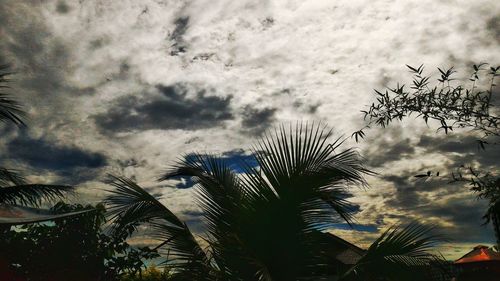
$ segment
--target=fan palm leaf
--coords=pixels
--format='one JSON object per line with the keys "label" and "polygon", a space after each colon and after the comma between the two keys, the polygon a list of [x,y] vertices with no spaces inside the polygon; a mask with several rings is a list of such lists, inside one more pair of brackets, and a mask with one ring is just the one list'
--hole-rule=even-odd
{"label": "fan palm leaf", "polygon": [[205,217],[214,259],[221,270],[235,280],[292,280],[311,271],[313,267],[324,262],[316,250],[313,232],[340,220],[351,222],[354,206],[346,200],[350,194],[345,184],[364,184],[363,174],[370,172],[363,167],[358,154],[350,149],[336,154],[336,149],[341,145],[340,141],[328,142],[332,132],[320,126],[299,124],[294,128],[286,129],[282,127],[271,135],[266,135],[253,149],[258,168],[244,162],[240,163],[244,173],[239,175],[233,171],[230,164],[215,156],[195,154],[188,156],[159,180],[166,180],[181,176],[193,178],[196,185],[197,203],[202,209]]}
{"label": "fan palm leaf", "polygon": [[27,183],[25,178],[18,172],[14,170],[1,167],[0,168],[0,186],[17,185],[23,185]]}
{"label": "fan palm leaf", "polygon": [[160,249],[167,245],[171,258],[169,266],[175,268],[182,273],[182,276],[192,280],[209,280],[208,258],[185,223],[183,222],[165,206],[132,180],[127,178],[110,175],[110,184],[116,188],[109,191],[110,193],[106,200],[108,206],[109,214],[114,222],[113,229],[117,232],[125,230],[130,227],[136,229],[139,224],[146,223],[151,227],[152,233],[152,237],[163,241],[155,248]]}
{"label": "fan palm leaf", "polygon": [[0,203],[5,204],[31,206],[38,206],[45,201],[54,202],[64,197],[72,190],[72,186],[62,185],[32,184],[29,184],[23,176],[16,171],[0,167]]}
{"label": "fan palm leaf", "polygon": [[5,122],[3,123],[11,122],[19,126],[25,125],[23,118],[25,114],[20,103],[15,100],[11,98],[9,94],[5,93],[5,90],[9,89],[8,82],[11,81],[7,78],[13,73],[9,71],[9,65],[0,65],[0,122]]}
{"label": "fan palm leaf", "polygon": [[[259,262],[252,253],[240,239],[239,233],[243,219],[251,207],[252,201],[258,194],[243,184],[237,174],[232,170],[230,165],[220,158],[212,155],[191,154],[162,176],[159,180],[166,180],[178,177],[192,177],[197,188],[195,200],[202,209],[206,224],[207,231],[210,238],[207,241],[210,247],[212,257],[224,279],[237,280],[245,280],[244,276],[249,276],[255,280],[264,280],[265,273],[256,273],[263,268],[255,265]],[[256,279],[256,275],[262,276]]]}
{"label": "fan palm leaf", "polygon": [[25,184],[21,185],[10,186],[4,187],[0,187],[0,203],[16,205],[33,206],[38,206],[44,201],[50,201],[54,202],[64,197],[72,188],[71,186],[59,185],[30,184],[29,184]]}
{"label": "fan palm leaf", "polygon": [[438,243],[443,241],[443,236],[432,234],[434,228],[418,224],[413,222],[404,227],[398,226],[391,227],[380,236],[369,248],[364,256],[348,271],[344,275],[344,277],[353,275],[361,280],[425,280],[425,272],[434,267],[439,267],[443,266],[445,262],[443,257],[431,251]]}

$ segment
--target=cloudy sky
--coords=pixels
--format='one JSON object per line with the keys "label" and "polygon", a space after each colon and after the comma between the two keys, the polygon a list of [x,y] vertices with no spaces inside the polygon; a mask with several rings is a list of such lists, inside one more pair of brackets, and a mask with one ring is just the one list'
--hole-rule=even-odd
{"label": "cloudy sky", "polygon": [[[96,202],[102,198],[102,180],[107,172],[132,177],[153,192],[161,194],[166,205],[199,229],[199,213],[192,201],[192,189],[186,188],[187,182],[160,184],[154,180],[182,155],[193,151],[218,153],[231,160],[248,156],[251,145],[262,132],[279,124],[300,121],[320,121],[328,124],[339,135],[348,136],[363,125],[361,111],[374,100],[373,88],[381,89],[410,78],[404,66],[425,64],[431,75],[436,67],[454,67],[466,74],[472,63],[487,62],[496,65],[500,63],[500,2],[492,0],[431,0],[409,1],[357,0],[321,1],[285,0],[276,1],[184,0],[115,1],[93,0],[0,0],[0,61],[12,64],[17,73],[11,85],[29,113],[29,128],[21,130],[3,126],[0,144],[2,165],[24,170],[33,181],[75,184],[87,202]],[[454,242],[440,248],[447,257],[455,258],[475,244],[491,244],[494,240],[491,229],[480,225],[485,203],[474,199],[465,187],[448,183],[450,171],[461,164],[473,164],[488,169],[494,167],[500,155],[500,147],[478,153],[474,137],[457,134],[442,136],[418,121],[411,120],[385,129],[371,129],[362,143],[347,142],[345,147],[354,146],[362,153],[370,167],[381,174],[367,179],[371,186],[368,190],[355,189],[352,200],[360,206],[357,231],[340,227],[331,231],[364,247],[391,224],[416,219],[438,225]],[[442,176],[425,181],[414,179],[413,174],[440,169]]]}

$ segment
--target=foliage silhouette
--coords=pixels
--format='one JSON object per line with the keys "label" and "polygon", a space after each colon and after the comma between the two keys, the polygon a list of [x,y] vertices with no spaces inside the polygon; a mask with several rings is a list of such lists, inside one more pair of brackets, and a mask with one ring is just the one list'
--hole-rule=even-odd
{"label": "foliage silhouette", "polygon": [[125,241],[129,233],[125,232],[107,236],[102,228],[105,222],[105,210],[102,204],[95,206],[69,205],[61,202],[52,207],[53,212],[62,214],[84,210],[93,210],[93,211],[68,218],[56,220],[50,223],[24,225],[16,230],[12,230],[4,234],[0,240],[0,260],[6,261],[23,279],[36,281],[79,280],[85,281],[108,280],[119,280],[121,276],[139,274],[145,267],[144,260],[158,257],[156,251],[146,248],[134,249]]}
{"label": "foliage silhouette", "polygon": [[454,180],[455,181],[468,183],[472,192],[476,195],[478,199],[483,199],[488,201],[488,206],[483,218],[485,224],[491,223],[494,231],[497,242],[496,248],[500,251],[500,177],[496,174],[489,172],[481,172],[471,167],[463,167],[459,169],[468,169],[468,176],[464,176],[460,170],[452,175]]}
{"label": "foliage silhouette", "polygon": [[[488,137],[500,137],[500,120],[499,111],[494,99],[493,92],[495,88],[495,78],[500,76],[500,66],[487,68],[488,64],[473,65],[473,71],[469,79],[470,85],[468,86],[461,84],[455,85],[453,76],[456,71],[452,68],[445,70],[438,68],[440,75],[437,85],[430,86],[430,77],[423,74],[424,68],[422,64],[419,68],[407,66],[413,75],[413,81],[409,89],[398,83],[396,87],[387,89],[384,93],[375,89],[377,103],[372,103],[368,110],[363,110],[364,118],[368,123],[364,128],[353,133],[353,137],[358,141],[365,136],[364,129],[374,125],[385,127],[395,120],[400,121],[404,118],[414,115],[423,119],[427,123],[430,119],[440,122],[437,131],[444,131],[446,134],[456,128],[464,128],[479,131],[483,138],[478,142],[482,146],[488,143]],[[480,87],[484,80],[489,82],[487,87]]]}
{"label": "foliage silhouette", "polygon": [[[195,237],[186,225],[161,203],[130,179],[111,176],[111,183],[115,188],[107,199],[114,221],[116,231],[128,227],[136,228],[145,222],[150,225],[155,237],[161,241],[157,248],[167,252],[172,259],[167,263],[174,271],[174,280],[304,280],[327,277],[328,261],[319,238],[320,231],[339,221],[352,222],[355,208],[347,199],[350,195],[349,186],[354,185],[362,186],[366,185],[363,175],[372,173],[363,166],[361,157],[354,151],[349,149],[338,152],[342,143],[339,139],[329,142],[332,132],[318,125],[297,124],[295,128],[281,128],[263,137],[252,150],[258,164],[257,168],[242,161],[243,173],[238,175],[223,158],[202,154],[185,158],[162,176],[161,181],[184,177],[191,177],[196,184],[196,202],[203,212],[207,230],[202,237]],[[430,265],[429,260],[436,257],[426,252],[436,238],[429,235],[428,229],[414,226],[385,234],[376,242],[382,246],[373,246],[364,259],[365,263],[352,270],[358,272],[372,262],[405,266],[409,270],[415,265]],[[398,257],[387,259],[386,253],[398,253]]]}
{"label": "foliage silhouette", "polygon": [[[63,198],[73,187],[62,185],[28,184],[25,178],[16,171],[2,167],[0,167],[0,204],[5,204],[31,206],[38,206],[44,201],[54,201]],[[2,91],[10,88],[8,84],[9,80],[8,77],[13,73],[9,71],[9,65],[0,65],[0,122],[7,123],[12,123],[19,126],[25,126],[23,119],[25,115],[21,105],[7,94]],[[0,232],[7,227],[0,226]]]}
{"label": "foliage silhouette", "polygon": [[[377,102],[372,104],[368,110],[362,111],[367,122],[366,126],[352,134],[357,142],[366,136],[365,130],[374,125],[385,127],[395,120],[400,121],[412,115],[422,118],[427,124],[429,120],[439,121],[437,132],[442,131],[447,134],[457,128],[467,129],[479,133],[480,137],[477,141],[480,148],[484,150],[487,145],[499,145],[500,133],[500,121],[498,99],[494,94],[496,87],[495,80],[500,74],[500,66],[491,66],[485,63],[474,65],[467,86],[453,77],[456,72],[453,68],[447,69],[438,69],[440,74],[437,85],[431,86],[431,77],[423,74],[424,69],[423,65],[418,67],[406,66],[414,76],[410,90],[399,84],[394,88],[383,92],[376,90]],[[460,166],[452,175],[452,180],[456,182],[467,182],[477,197],[488,201],[488,208],[484,216],[485,223],[492,223],[497,241],[497,248],[500,248],[500,179],[497,171],[481,171],[471,167]],[[432,176],[429,171],[427,177]]]}
{"label": "foliage silhouette", "polygon": [[433,248],[440,242],[445,241],[442,236],[433,234],[433,228],[421,225],[414,222],[404,227],[399,226],[395,226],[387,230],[374,242],[371,245],[361,260],[344,274],[344,277],[355,275],[360,280],[425,280],[426,272],[430,268],[434,267],[442,270],[443,276],[446,276],[445,265],[445,261],[443,257],[432,253]]}
{"label": "foliage silhouette", "polygon": [[7,65],[0,65],[0,122],[7,123],[12,123],[19,126],[24,126],[25,124],[23,120],[25,114],[20,103],[10,97],[5,91],[11,88],[8,84],[9,80],[10,81],[8,77],[13,74],[10,70],[10,67]]}

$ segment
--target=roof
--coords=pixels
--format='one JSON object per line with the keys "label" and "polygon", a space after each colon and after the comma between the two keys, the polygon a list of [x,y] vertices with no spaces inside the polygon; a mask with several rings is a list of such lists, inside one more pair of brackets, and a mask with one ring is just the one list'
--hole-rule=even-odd
{"label": "roof", "polygon": [[329,256],[333,257],[340,262],[346,265],[351,265],[355,264],[359,261],[366,251],[359,247],[337,236],[330,233],[325,233],[325,238],[328,242],[328,247],[327,251]]}
{"label": "roof", "polygon": [[475,247],[474,248],[474,249],[459,259],[455,261],[455,264],[461,264],[478,262],[493,261],[499,261],[500,263],[500,253],[494,251],[488,247],[483,245],[479,245]]}
{"label": "roof", "polygon": [[86,210],[80,211],[61,214],[58,214],[46,209],[33,208],[21,206],[6,204],[0,204],[0,224],[12,225],[16,225],[39,222],[57,219],[89,212],[94,210]]}

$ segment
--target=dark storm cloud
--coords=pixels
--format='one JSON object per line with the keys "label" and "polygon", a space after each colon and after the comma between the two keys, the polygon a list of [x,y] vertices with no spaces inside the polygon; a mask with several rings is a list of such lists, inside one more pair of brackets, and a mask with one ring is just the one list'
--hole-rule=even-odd
{"label": "dark storm cloud", "polygon": [[[416,146],[424,150],[425,154],[436,153],[447,157],[449,161],[443,166],[433,166],[409,169],[402,174],[384,176],[383,179],[393,184],[396,190],[395,196],[387,201],[389,205],[399,208],[418,208],[421,206],[433,203],[421,192],[430,192],[442,196],[449,195],[466,191],[467,187],[460,183],[450,183],[451,179],[449,175],[462,165],[470,165],[476,162],[481,166],[478,168],[487,170],[496,166],[500,155],[500,147],[495,145],[487,146],[485,150],[478,149],[477,140],[474,136],[452,135],[444,136],[439,135],[435,136],[422,136]],[[387,143],[378,150],[376,154],[370,155],[369,160],[375,159],[375,164],[380,164],[400,159],[402,156],[410,159],[416,157],[414,145],[407,143],[406,147],[400,142],[393,145]],[[429,170],[432,176],[418,178],[414,176],[418,175],[425,175]],[[439,170],[441,177],[435,176]]]}
{"label": "dark storm cloud", "polygon": [[[392,184],[395,190],[393,194],[386,198],[384,204],[404,213],[417,215],[421,217],[436,219],[446,221],[446,226],[440,226],[440,231],[449,238],[471,243],[476,242],[494,241],[491,229],[487,226],[482,226],[482,216],[486,208],[485,201],[475,200],[474,194],[466,195],[470,187],[463,183],[452,183],[449,175],[463,164],[467,165],[477,161],[483,170],[495,167],[500,156],[500,146],[494,145],[486,146],[486,150],[479,149],[476,136],[458,134],[422,136],[417,142],[402,140],[400,136],[394,132],[389,132],[392,140],[382,139],[375,144],[377,149],[364,154],[370,165],[376,167],[399,160],[417,160],[422,157],[432,157],[425,155],[438,154],[445,156],[448,160],[444,165],[432,166],[420,165],[420,167],[413,165],[395,175],[389,174],[381,177],[386,182]],[[432,172],[430,177],[415,177],[415,175],[425,175],[428,171]],[[406,221],[408,217],[398,216],[398,220]],[[440,171],[440,176],[436,176],[436,171]],[[457,197],[461,193],[464,197]]]}
{"label": "dark storm cloud", "polygon": [[498,43],[500,43],[500,14],[495,16],[494,16],[487,21],[486,25],[487,29],[491,34],[493,37],[497,42]]}
{"label": "dark storm cloud", "polygon": [[[140,130],[159,129],[179,129],[192,130],[204,128],[209,128],[221,125],[225,121],[234,118],[231,112],[230,103],[233,96],[223,97],[209,95],[206,89],[194,89],[192,86],[184,84],[176,84],[167,86],[159,85],[156,88],[157,92],[145,98],[139,98],[136,96],[128,96],[119,98],[113,106],[107,112],[94,116],[96,125],[104,132],[123,132]],[[194,91],[194,97],[189,97],[190,91]]]}
{"label": "dark storm cloud", "polygon": [[243,131],[252,135],[260,135],[276,120],[275,115],[277,108],[268,108],[270,107],[260,109],[247,105],[244,109],[242,116],[243,117],[242,121]]}
{"label": "dark storm cloud", "polygon": [[425,148],[427,152],[431,153],[433,152],[442,154],[446,156],[454,162],[451,168],[455,168],[463,164],[464,165],[472,164],[473,161],[477,161],[483,168],[494,167],[498,165],[498,159],[500,159],[500,145],[486,145],[484,150],[479,147],[476,137],[472,136],[449,135],[447,136],[422,136],[418,144],[418,146]]}
{"label": "dark storm cloud", "polygon": [[411,156],[415,153],[415,148],[411,144],[409,138],[401,141],[395,142],[391,142],[384,140],[377,144],[377,150],[374,152],[365,154],[365,158],[367,159],[367,164],[372,167],[379,167],[385,164],[395,161],[404,159]]}
{"label": "dark storm cloud", "polygon": [[174,23],[175,27],[173,31],[170,35],[169,39],[173,42],[171,48],[171,55],[173,56],[186,52],[186,48],[187,48],[183,39],[184,34],[185,34],[188,29],[189,19],[189,17],[180,17],[176,19]]}
{"label": "dark storm cloud", "polygon": [[440,228],[443,233],[450,239],[454,241],[477,243],[484,243],[484,241],[495,241],[494,233],[490,225],[484,225],[484,221],[482,218],[487,208],[485,201],[477,201],[472,198],[460,199],[455,198],[448,200],[445,204],[437,205],[433,203],[419,209],[418,212],[426,217],[438,217],[453,222],[453,226],[445,227]]}
{"label": "dark storm cloud", "polygon": [[450,183],[448,179],[441,177],[432,176],[428,178],[416,178],[415,175],[420,173],[416,171],[406,171],[406,173],[402,175],[390,175],[382,177],[384,180],[393,184],[396,191],[395,196],[387,201],[392,206],[398,208],[415,208],[430,203],[429,199],[422,194],[422,192],[434,192],[443,195],[447,195],[455,193],[461,190],[466,190],[463,185]]}
{"label": "dark storm cloud", "polygon": [[[72,106],[67,102],[71,97],[85,95],[95,92],[93,87],[81,88],[72,86],[68,79],[73,71],[71,49],[73,48],[72,43],[63,40],[52,33],[45,22],[45,17],[34,3],[32,9],[28,9],[23,5],[18,5],[14,3],[5,9],[0,9],[0,32],[5,40],[0,40],[0,61],[8,62],[16,73],[14,77],[16,92],[20,97],[20,101],[27,100],[25,107],[36,106],[40,107],[47,106],[58,106],[62,110],[57,114],[49,117],[50,113],[45,111],[39,111],[36,120],[38,124],[45,123],[47,116],[52,123],[68,121],[63,111]],[[54,8],[63,13],[66,8],[61,0]],[[33,104],[40,100],[41,104]]]}
{"label": "dark storm cloud", "polygon": [[377,149],[364,151],[364,155],[368,162],[368,165],[372,167],[380,167],[385,164],[395,161],[418,157],[416,148],[420,148],[425,154],[435,153],[440,154],[448,158],[451,162],[445,167],[434,167],[432,170],[436,168],[442,169],[442,171],[455,169],[461,165],[468,165],[476,162],[484,168],[487,168],[496,166],[500,157],[500,145],[486,145],[484,150],[480,148],[477,137],[471,135],[457,134],[439,135],[441,134],[431,135],[423,135],[416,143],[406,139],[400,140],[399,136],[393,132],[388,133],[393,135],[391,140],[381,138],[371,145]]}
{"label": "dark storm cloud", "polygon": [[99,174],[100,168],[107,166],[107,159],[103,154],[89,151],[77,147],[60,145],[49,141],[43,138],[32,138],[23,132],[17,137],[6,143],[4,155],[7,157],[2,160],[10,159],[8,161],[14,161],[18,163],[22,163],[32,168],[37,173],[52,172],[65,178],[61,179],[62,183],[78,184],[95,178]]}
{"label": "dark storm cloud", "polygon": [[[409,172],[404,176],[387,176],[382,178],[393,184],[396,190],[393,196],[386,200],[385,204],[401,211],[410,212],[426,218],[432,218],[446,221],[452,224],[445,227],[440,225],[439,230],[450,239],[456,239],[465,242],[475,242],[494,241],[492,231],[486,226],[482,226],[483,222],[482,217],[486,208],[486,202],[475,200],[474,195],[466,196],[463,198],[457,198],[451,195],[468,190],[468,188],[462,184],[450,183],[446,180],[434,177],[426,181],[414,178],[413,172]],[[438,198],[442,198],[449,197],[444,202],[440,202],[435,199],[428,198],[423,192],[431,192]],[[397,217],[404,222],[408,217]]]}
{"label": "dark storm cloud", "polygon": [[64,72],[68,68],[69,56],[65,45],[61,42],[53,37],[47,29],[44,22],[35,15],[30,16],[25,22],[18,22],[7,9],[0,9],[0,24],[5,37],[11,39],[0,42],[0,52],[6,61],[10,61],[20,73],[26,77],[20,81],[22,86],[35,92],[42,95],[55,94],[55,91],[62,87],[65,81]]}
{"label": "dark storm cloud", "polygon": [[88,42],[88,46],[89,50],[96,50],[101,48],[110,43],[111,39],[109,37],[102,35],[101,35],[95,39],[91,40]]}
{"label": "dark storm cloud", "polygon": [[75,147],[65,146],[61,146],[42,138],[35,139],[30,137],[25,134],[21,135],[7,143],[6,147],[7,153],[10,159],[18,160],[28,164],[32,167],[39,169],[49,170],[57,172],[71,170],[77,168],[99,168],[104,167],[107,163],[106,157],[102,154],[88,151]]}
{"label": "dark storm cloud", "polygon": [[59,0],[56,6],[56,11],[61,14],[65,14],[69,12],[70,10],[70,8],[65,1]]}
{"label": "dark storm cloud", "polygon": [[424,147],[431,152],[443,152],[468,153],[474,153],[478,151],[477,142],[477,138],[472,137],[468,136],[462,136],[459,138],[449,135],[447,136],[422,136],[418,142],[418,146]]}

